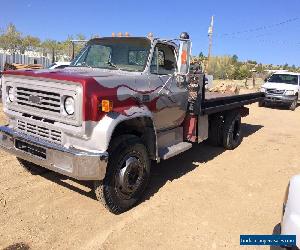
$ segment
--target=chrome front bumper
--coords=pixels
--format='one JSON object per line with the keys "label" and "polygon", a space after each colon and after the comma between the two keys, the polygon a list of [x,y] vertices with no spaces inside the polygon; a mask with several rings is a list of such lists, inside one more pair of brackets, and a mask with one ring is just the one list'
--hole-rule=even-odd
{"label": "chrome front bumper", "polygon": [[18,132],[6,126],[0,126],[0,148],[20,158],[34,163],[38,165],[78,180],[101,180],[105,177],[108,158],[108,152],[95,152],[85,151],[74,148],[67,148],[60,145]]}
{"label": "chrome front bumper", "polygon": [[276,95],[266,94],[265,97],[264,101],[266,102],[279,103],[291,104],[297,97],[295,96]]}

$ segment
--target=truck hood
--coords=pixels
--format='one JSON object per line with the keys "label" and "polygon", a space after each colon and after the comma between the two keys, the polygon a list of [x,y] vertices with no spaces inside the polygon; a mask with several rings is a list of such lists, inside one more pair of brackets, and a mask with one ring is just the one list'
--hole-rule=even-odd
{"label": "truck hood", "polygon": [[68,67],[61,70],[53,70],[49,72],[54,73],[58,73],[73,74],[80,75],[88,77],[94,77],[99,78],[97,77],[104,78],[111,77],[128,75],[132,75],[132,73],[137,73],[135,72],[129,72],[117,70],[97,69],[93,68],[81,67]]}
{"label": "truck hood", "polygon": [[131,85],[136,85],[136,80],[138,76],[141,76],[141,72],[130,72],[118,70],[113,70],[99,69],[83,67],[70,67],[63,69],[58,69],[50,70],[52,69],[36,70],[20,70],[6,71],[2,73],[5,75],[10,75],[14,76],[27,77],[44,78],[56,80],[62,80],[80,82],[84,80],[88,80],[92,79],[96,82],[106,87],[115,87],[122,84]]}
{"label": "truck hood", "polygon": [[99,78],[97,77],[104,78],[111,77],[120,76],[124,77],[124,75],[135,75],[138,73],[134,72],[129,72],[117,70],[97,69],[93,68],[81,67],[66,67],[68,68],[60,69],[51,69],[33,70],[29,70],[19,71],[25,73],[26,76],[26,72],[30,72],[34,75],[39,76],[48,74],[55,75],[69,75],[87,77],[94,77]]}
{"label": "truck hood", "polygon": [[261,86],[264,88],[270,89],[285,90],[297,90],[298,88],[298,86],[296,85],[283,83],[279,83],[267,82],[263,85]]}

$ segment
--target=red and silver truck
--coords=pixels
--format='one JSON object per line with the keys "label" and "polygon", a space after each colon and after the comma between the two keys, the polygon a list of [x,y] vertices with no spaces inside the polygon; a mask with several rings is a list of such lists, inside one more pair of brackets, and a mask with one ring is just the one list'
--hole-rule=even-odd
{"label": "red and silver truck", "polygon": [[241,117],[248,115],[249,111],[244,105],[262,100],[264,93],[225,96],[207,95],[205,91],[205,77],[196,65],[191,65],[191,42],[187,33],[182,33],[179,39],[169,40],[150,37],[109,37],[91,39],[67,68],[55,70],[42,70],[4,71],[2,79],[2,91],[3,109],[8,118],[8,125],[0,127],[0,144],[1,148],[16,156],[21,165],[27,170],[33,172],[53,171],[78,180],[89,180],[94,182],[94,190],[97,198],[113,213],[121,213],[133,207],[142,196],[150,177],[151,161],[166,160],[191,148],[193,144],[208,140],[215,145],[222,146],[226,149],[233,149],[241,143]]}

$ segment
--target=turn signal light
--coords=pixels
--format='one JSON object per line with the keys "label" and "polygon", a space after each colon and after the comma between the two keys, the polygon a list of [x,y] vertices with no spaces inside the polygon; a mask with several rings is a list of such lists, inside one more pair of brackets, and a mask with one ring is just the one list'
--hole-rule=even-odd
{"label": "turn signal light", "polygon": [[183,50],[181,56],[181,60],[182,64],[186,64],[187,62],[187,51],[185,50]]}
{"label": "turn signal light", "polygon": [[101,103],[101,108],[103,112],[108,112],[112,111],[113,107],[113,102],[109,100],[102,100]]}

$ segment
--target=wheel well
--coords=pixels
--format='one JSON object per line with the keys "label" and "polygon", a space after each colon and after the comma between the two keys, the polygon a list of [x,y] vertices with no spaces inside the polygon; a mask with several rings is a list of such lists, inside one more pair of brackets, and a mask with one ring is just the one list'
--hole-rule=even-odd
{"label": "wheel well", "polygon": [[124,121],[118,124],[114,130],[113,134],[112,135],[111,140],[121,135],[128,134],[130,134],[138,136],[142,140],[146,147],[148,151],[150,159],[156,160],[156,136],[154,127],[152,119],[148,117],[138,117],[128,120]]}

